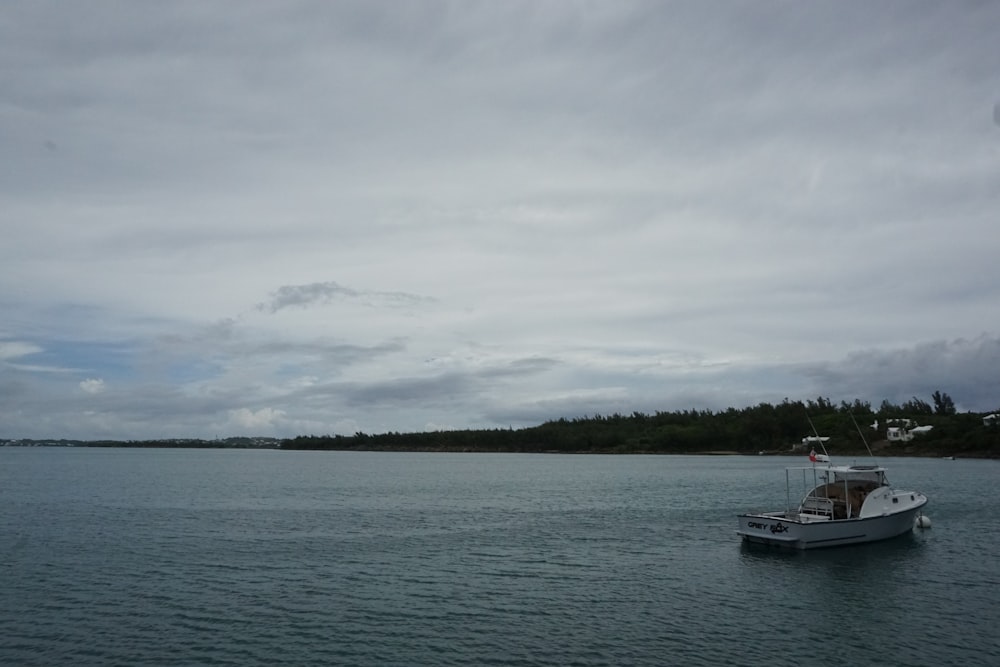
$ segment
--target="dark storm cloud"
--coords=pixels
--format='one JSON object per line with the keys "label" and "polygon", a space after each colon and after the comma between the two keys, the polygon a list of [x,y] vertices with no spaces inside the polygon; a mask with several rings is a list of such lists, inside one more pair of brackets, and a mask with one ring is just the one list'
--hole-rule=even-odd
{"label": "dark storm cloud", "polygon": [[928,402],[933,391],[943,391],[954,399],[960,410],[989,411],[1000,407],[1000,338],[985,334],[975,338],[921,343],[911,348],[857,351],[838,362],[828,362],[803,368],[803,373],[813,381],[814,387],[828,395],[847,400],[852,396],[877,403],[883,399],[899,404],[915,397]]}

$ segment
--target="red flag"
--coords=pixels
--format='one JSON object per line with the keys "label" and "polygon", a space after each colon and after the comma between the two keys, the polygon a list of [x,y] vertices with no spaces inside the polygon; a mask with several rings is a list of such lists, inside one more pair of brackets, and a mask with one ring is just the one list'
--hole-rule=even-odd
{"label": "red flag", "polygon": [[809,460],[814,463],[817,462],[816,454],[815,449],[812,449],[809,455]]}

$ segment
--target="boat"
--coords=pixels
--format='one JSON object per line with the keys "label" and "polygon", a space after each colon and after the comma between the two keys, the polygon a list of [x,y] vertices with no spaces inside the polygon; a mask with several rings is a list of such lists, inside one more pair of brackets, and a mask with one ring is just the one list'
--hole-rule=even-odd
{"label": "boat", "polygon": [[[929,500],[922,493],[895,489],[888,481],[885,468],[880,465],[834,465],[827,455],[818,455],[813,452],[810,456],[810,465],[786,467],[786,510],[740,514],[738,534],[747,542],[801,550],[868,543],[893,538],[909,532],[917,525],[924,526],[922,510]],[[804,494],[796,507],[792,508],[793,489],[800,486]]]}

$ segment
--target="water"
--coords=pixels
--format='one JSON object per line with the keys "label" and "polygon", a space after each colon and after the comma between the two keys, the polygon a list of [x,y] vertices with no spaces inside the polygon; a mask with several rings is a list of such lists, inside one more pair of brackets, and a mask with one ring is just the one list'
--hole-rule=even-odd
{"label": "water", "polygon": [[879,544],[807,553],[785,553],[740,546],[734,515],[750,508],[781,508],[785,500],[783,467],[800,461],[767,457],[595,456],[300,452],[238,450],[6,449],[0,452],[0,664],[9,665],[812,665],[1000,665],[996,505],[992,493],[998,462],[889,459],[890,476],[898,485],[927,493],[933,529]]}

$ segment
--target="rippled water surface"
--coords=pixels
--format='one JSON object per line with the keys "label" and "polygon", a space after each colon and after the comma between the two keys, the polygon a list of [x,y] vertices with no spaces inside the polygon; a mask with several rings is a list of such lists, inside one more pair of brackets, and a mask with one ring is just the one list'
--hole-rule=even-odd
{"label": "rippled water surface", "polygon": [[38,448],[0,450],[0,664],[9,665],[974,665],[1000,664],[997,507],[993,492],[1000,465],[992,461],[886,459],[895,485],[926,492],[934,528],[880,544],[806,553],[787,553],[742,546],[735,533],[737,512],[784,508],[784,467],[801,461],[768,457],[588,456]]}

